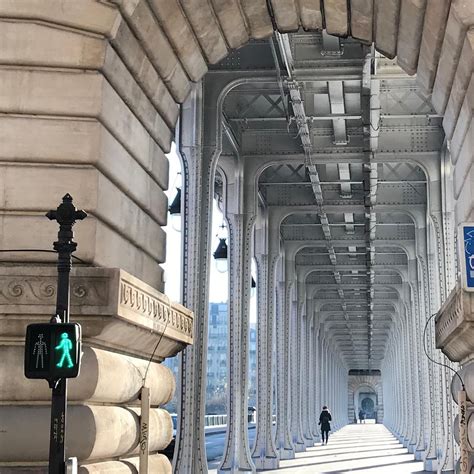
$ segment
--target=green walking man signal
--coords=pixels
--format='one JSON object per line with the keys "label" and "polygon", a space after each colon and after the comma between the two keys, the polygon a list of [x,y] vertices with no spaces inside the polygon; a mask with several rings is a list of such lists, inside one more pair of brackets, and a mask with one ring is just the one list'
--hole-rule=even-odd
{"label": "green walking man signal", "polygon": [[66,360],[69,368],[74,367],[71,357],[70,353],[73,347],[71,340],[70,340],[67,332],[61,333],[61,341],[59,345],[55,347],[55,351],[61,351],[61,358],[60,362],[56,364],[56,367],[61,368]]}
{"label": "green walking man signal", "polygon": [[64,378],[73,378],[78,376],[80,368],[81,348],[81,328],[79,324],[75,323],[51,323],[47,324],[30,324],[27,328],[25,348],[25,376],[28,378],[40,378],[52,381]]}

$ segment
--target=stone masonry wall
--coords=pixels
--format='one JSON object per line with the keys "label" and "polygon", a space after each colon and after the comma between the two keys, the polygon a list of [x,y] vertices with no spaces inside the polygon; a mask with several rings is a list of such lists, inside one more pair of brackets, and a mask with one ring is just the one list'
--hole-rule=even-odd
{"label": "stone masonry wall", "polygon": [[[175,389],[175,381],[172,372],[160,363],[164,358],[173,356],[192,341],[193,324],[192,313],[142,282],[121,270],[90,268],[75,268],[72,274],[71,290],[72,300],[71,319],[82,324],[84,346],[80,377],[70,380],[68,393],[67,456],[78,457],[82,473],[104,472],[131,473],[138,462],[139,422],[140,410],[139,397],[148,362],[152,358],[145,384],[151,389],[150,437],[150,473],[171,473],[170,461],[158,452],[166,447],[171,440],[173,427],[170,415],[160,407],[172,399]],[[46,267],[13,266],[0,268],[0,381],[0,472],[29,472],[47,472],[49,441],[51,392],[46,381],[25,379],[23,372],[24,337],[26,325],[31,322],[48,321],[55,309],[55,269]],[[157,340],[164,331],[161,343],[152,357]]]}

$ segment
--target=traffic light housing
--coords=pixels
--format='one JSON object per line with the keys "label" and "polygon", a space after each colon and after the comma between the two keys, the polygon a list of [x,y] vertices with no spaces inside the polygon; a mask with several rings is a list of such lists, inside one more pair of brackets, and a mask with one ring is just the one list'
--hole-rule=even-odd
{"label": "traffic light housing", "polygon": [[46,379],[51,381],[58,380],[62,378],[73,378],[78,376],[80,368],[81,350],[81,326],[76,323],[51,323],[47,324],[31,324],[27,326],[25,346],[25,377],[35,379]]}

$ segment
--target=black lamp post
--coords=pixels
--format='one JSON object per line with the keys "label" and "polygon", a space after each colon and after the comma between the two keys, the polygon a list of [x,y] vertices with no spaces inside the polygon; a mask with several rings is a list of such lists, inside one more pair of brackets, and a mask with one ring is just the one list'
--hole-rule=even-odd
{"label": "black lamp post", "polygon": [[[74,236],[72,228],[77,220],[82,220],[88,216],[83,210],[77,210],[72,202],[73,198],[67,193],[63,198],[61,203],[56,210],[51,210],[45,215],[51,220],[56,220],[59,225],[58,239],[53,245],[58,254],[58,261],[57,266],[58,274],[56,316],[52,318],[51,323],[69,323],[70,295],[70,272],[72,265],[71,255],[77,249],[77,243],[73,241]],[[65,449],[67,401],[67,378],[62,378],[49,382],[52,390],[51,422],[49,463],[49,474],[65,474]]]}

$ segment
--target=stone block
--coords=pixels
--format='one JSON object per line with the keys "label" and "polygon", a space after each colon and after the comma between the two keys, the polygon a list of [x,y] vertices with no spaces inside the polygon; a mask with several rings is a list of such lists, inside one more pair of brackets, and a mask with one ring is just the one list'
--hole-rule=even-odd
{"label": "stone block", "polygon": [[79,2],[67,0],[43,0],[39,2],[36,0],[0,0],[0,17],[5,18],[31,20],[39,20],[53,24],[62,25],[100,34],[107,36],[113,36],[122,19],[117,9],[109,3],[99,2],[95,0],[82,0]]}
{"label": "stone block", "polygon": [[112,0],[115,4],[119,5],[121,13],[126,17],[130,27],[140,41],[150,60],[159,73],[162,79],[167,86],[176,102],[182,103],[189,93],[191,85],[188,77],[171,45],[150,8],[147,2],[142,1],[138,2],[134,0]]}
{"label": "stone block", "polygon": [[455,206],[455,212],[456,222],[470,221],[474,220],[474,168],[471,166],[462,184],[459,189],[459,194]]}
{"label": "stone block", "polygon": [[0,42],[2,46],[0,53],[0,64],[45,66],[52,67],[69,67],[85,69],[98,69],[103,64],[105,53],[105,40],[89,34],[82,34],[78,32],[64,29],[51,24],[47,25],[29,22],[5,20],[0,20]]}
{"label": "stone block", "polygon": [[[68,192],[74,197],[76,204],[120,234],[138,248],[146,252],[153,258],[160,262],[164,262],[165,256],[164,251],[166,235],[160,225],[166,224],[166,200],[163,201],[163,207],[156,215],[165,218],[160,223],[140,208],[95,168],[87,166],[56,166],[47,165],[41,166],[16,163],[9,164],[0,164],[0,209],[7,212],[34,212],[45,213],[51,208],[55,208],[60,198]],[[45,218],[44,226],[51,225]]]}
{"label": "stone block", "polygon": [[[139,120],[141,124],[145,127],[149,134],[154,138],[164,151],[168,152],[170,144],[173,138],[173,133],[159,111],[155,108],[155,104],[149,99],[121,59],[110,45],[108,45],[102,71],[120,97]],[[159,104],[163,108],[163,104]]]}
{"label": "stone block", "polygon": [[377,50],[392,60],[396,56],[397,52],[398,29],[400,9],[400,0],[381,0],[374,2],[375,8],[375,43]]}
{"label": "stone block", "polygon": [[104,78],[101,82],[101,94],[102,106],[99,119],[110,128],[112,133],[116,134],[125,146],[127,142],[133,144],[134,140],[147,141],[155,141],[166,154],[171,150],[171,143],[174,137],[173,131],[166,126],[160,116],[148,107],[148,114],[152,114],[149,120],[146,124],[141,122],[130,108],[125,104],[123,100]]}
{"label": "stone block", "polygon": [[350,0],[351,18],[351,35],[355,38],[365,43],[372,44],[373,40],[373,28],[374,2],[371,0]]}
{"label": "stone block", "polygon": [[[217,63],[222,59],[227,56],[228,52],[227,46],[223,35],[220,29],[218,21],[208,1],[206,0],[180,0],[181,5],[185,12],[189,22],[199,43],[208,63],[213,64]],[[181,56],[182,52],[187,49],[187,45],[183,49],[178,49],[178,56]]]}
{"label": "stone block", "polygon": [[[128,457],[122,461],[111,461],[81,465],[79,469],[79,474],[102,474],[106,473],[121,474],[135,474],[138,472],[139,460],[137,457]],[[149,472],[155,474],[172,474],[172,467],[170,462],[167,457],[161,454],[152,454],[149,458]]]}
{"label": "stone block", "polygon": [[[86,219],[75,227],[75,239],[78,244],[78,249],[74,255],[84,261],[84,263],[107,267],[116,267],[120,265],[127,271],[136,275],[158,290],[163,290],[163,271],[158,262],[108,226],[90,214]],[[18,212],[14,213],[0,214],[0,249],[52,249],[52,242],[56,240],[58,227],[47,221],[43,212],[37,213]],[[31,252],[22,252],[2,253],[2,262],[32,262],[51,263],[57,260],[55,253],[44,253],[33,251]],[[160,245],[157,251],[163,254],[165,246],[165,241],[156,243]],[[34,228],[34,247],[33,245],[32,230]]]}
{"label": "stone block", "polygon": [[331,35],[342,36],[348,36],[348,31],[349,21],[348,4],[347,0],[324,0],[324,14],[327,33]]}
{"label": "stone block", "polygon": [[451,139],[454,133],[461,107],[465,97],[466,92],[473,77],[474,69],[474,30],[467,32],[456,72],[452,86],[448,103],[444,114],[443,125],[447,138]]}
{"label": "stone block", "polygon": [[283,33],[288,32],[297,31],[299,28],[299,18],[298,13],[296,7],[295,0],[271,0],[271,4],[276,23],[279,31]]}
{"label": "stone block", "polygon": [[168,187],[168,159],[157,145],[151,148],[146,161],[142,163],[137,162],[130,154],[101,123],[95,120],[75,120],[64,118],[45,118],[25,116],[2,115],[0,119],[0,162],[46,163],[50,164],[67,165],[89,164],[97,168],[129,197],[158,221],[165,222],[166,205],[167,198],[162,190]]}
{"label": "stone block", "polygon": [[250,29],[250,36],[255,39],[260,39],[268,37],[273,34],[273,26],[267,7],[266,0],[241,0],[240,3],[246,17],[247,23]]}
{"label": "stone block", "polygon": [[136,37],[125,22],[122,22],[114,38],[111,39],[111,43],[118,52],[122,59],[134,76],[135,80],[139,83],[150,99],[156,106],[171,129],[175,126],[179,113],[179,109],[170,92],[146,54],[144,49]]}
{"label": "stone block", "polygon": [[[92,346],[110,350],[147,360],[153,355],[153,361],[160,362],[165,358],[173,356],[193,341],[193,313],[177,303],[173,303],[164,295],[149,285],[120,269],[95,268],[91,267],[73,267],[71,279],[71,319],[82,324],[84,341]],[[2,288],[0,310],[4,318],[0,318],[0,334],[14,341],[20,342],[24,341],[25,327],[33,320],[41,321],[48,320],[55,310],[55,298],[57,273],[55,267],[16,266],[12,267],[0,267],[0,276]],[[157,339],[163,332],[162,341],[154,353]]]}
{"label": "stone block", "polygon": [[458,65],[466,34],[468,27],[474,24],[474,3],[466,0],[454,0],[449,13],[435,81],[433,89],[432,100],[433,106],[439,114],[444,114],[445,109],[450,95],[454,78]]}
{"label": "stone block", "polygon": [[426,5],[426,0],[402,0],[401,4],[399,26],[397,52],[397,62],[408,74],[412,75],[416,73],[420,48]]}
{"label": "stone block", "polygon": [[179,58],[190,79],[197,82],[207,71],[207,65],[195,36],[191,27],[187,20],[182,8],[180,6],[178,0],[151,0],[150,5],[160,24],[173,46],[175,51],[179,52]]}
{"label": "stone block", "polygon": [[[177,117],[177,108],[169,93],[164,86],[160,78],[156,75],[150,100],[153,105],[149,104],[148,109],[155,106],[155,110],[146,110],[147,101],[137,82],[143,74],[137,74],[137,81],[131,74],[106,40],[86,32],[82,33],[63,29],[53,25],[38,24],[30,22],[12,21],[2,20],[0,34],[0,40],[3,46],[0,55],[1,64],[18,65],[23,66],[58,67],[65,68],[103,70],[104,74],[119,93],[127,104],[137,115],[149,129],[152,134],[155,127],[173,128]],[[139,43],[135,40],[128,48],[135,46],[140,49]],[[160,96],[156,96],[157,82],[161,93]],[[134,58],[138,54],[134,50]],[[161,119],[167,122],[159,123]],[[156,118],[156,110],[159,114]]]}
{"label": "stone block", "polygon": [[155,130],[152,137],[146,129],[102,75],[98,73],[83,73],[18,69],[0,69],[0,80],[3,86],[0,92],[0,111],[12,114],[29,114],[71,116],[93,118],[98,118],[134,157],[141,162],[147,162],[150,149],[156,143],[167,153],[170,149],[172,134],[169,129]]}
{"label": "stone block", "polygon": [[445,28],[451,2],[444,0],[432,0],[427,2],[423,27],[417,71],[417,81],[427,93],[431,92],[434,82],[440,54],[445,32]]}
{"label": "stone block", "polygon": [[457,124],[452,137],[450,150],[453,163],[456,163],[461,149],[466,140],[471,140],[472,144],[472,134],[470,137],[468,134],[473,116],[474,106],[474,75],[470,82],[458,117]]}
{"label": "stone block", "polygon": [[467,133],[466,138],[457,156],[453,174],[454,199],[458,199],[463,186],[470,174],[471,168],[473,164],[472,146],[474,145],[474,121],[471,120],[470,129]]}
{"label": "stone block", "polygon": [[312,0],[297,0],[297,3],[300,15],[300,20],[302,27],[306,30],[318,30],[318,31],[323,29],[323,24],[321,8],[320,2],[315,2]]}
{"label": "stone block", "polygon": [[237,49],[247,43],[249,39],[249,34],[246,27],[245,21],[242,15],[238,0],[211,0],[212,4],[229,47],[233,49]]}
{"label": "stone block", "polygon": [[[119,354],[84,345],[79,377],[69,381],[68,388],[68,400],[72,402],[81,402],[115,404],[126,404],[138,403],[138,399],[148,365],[148,361]],[[25,378],[23,370],[24,360],[24,347],[19,345],[0,345],[0,379],[7,382],[0,385],[0,401],[5,404],[14,404],[18,402],[38,402],[49,403],[51,396],[51,391],[46,381],[42,380],[34,380]],[[172,372],[164,365],[153,362],[149,365],[146,382],[150,390],[152,406],[164,405],[172,399],[175,389],[175,381]],[[2,305],[5,301],[0,301],[0,314]]]}
{"label": "stone block", "polygon": [[[70,404],[68,411],[68,421],[66,429],[66,457],[77,457],[79,461],[99,460],[131,454],[137,454],[139,437],[139,417],[136,409],[124,407],[81,405]],[[18,405],[16,406],[0,406],[0,418],[2,422],[2,429],[0,433],[0,462],[47,462],[49,447],[50,407],[46,405]],[[165,448],[171,441],[173,427],[171,417],[164,409],[150,409],[149,447],[151,452]]]}

